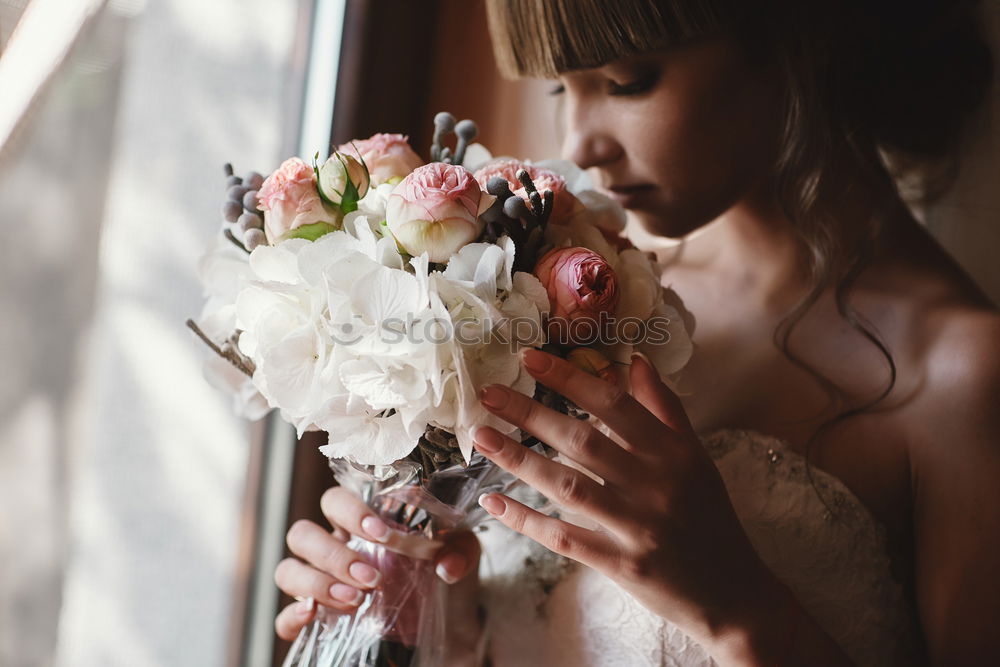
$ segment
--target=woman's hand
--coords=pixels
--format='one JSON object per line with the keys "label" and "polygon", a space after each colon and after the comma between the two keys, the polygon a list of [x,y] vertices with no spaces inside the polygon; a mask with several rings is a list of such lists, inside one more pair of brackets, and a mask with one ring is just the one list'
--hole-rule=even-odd
{"label": "woman's hand", "polygon": [[729,640],[729,631],[761,618],[771,621],[777,616],[787,618],[789,594],[760,560],[739,522],[719,472],[699,442],[680,403],[644,357],[636,354],[630,369],[631,394],[612,383],[586,373],[558,357],[530,348],[523,355],[524,366],[535,378],[602,421],[618,436],[615,442],[588,423],[557,412],[507,388],[495,385],[484,388],[480,400],[492,413],[531,434],[603,480],[603,484],[577,470],[537,454],[492,428],[479,426],[473,435],[479,452],[572,512],[585,516],[601,527],[592,531],[540,513],[497,493],[479,499],[485,509],[507,526],[555,552],[578,561],[608,576],[653,612],[677,624],[711,651]]}
{"label": "woman's hand", "polygon": [[394,551],[433,560],[438,576],[450,584],[464,579],[462,587],[474,589],[478,583],[476,577],[466,576],[477,571],[480,552],[478,540],[470,532],[457,532],[449,536],[442,545],[393,530],[374,513],[361,499],[343,487],[335,487],[326,491],[321,500],[321,510],[334,528],[332,532],[308,520],[299,520],[290,527],[285,540],[294,556],[281,560],[275,571],[275,581],[282,591],[301,600],[285,607],[276,618],[275,626],[278,636],[287,641],[293,640],[302,628],[314,618],[316,603],[343,613],[352,613],[364,597],[365,592],[380,585],[382,574],[356,552],[346,546],[351,535],[382,544]]}

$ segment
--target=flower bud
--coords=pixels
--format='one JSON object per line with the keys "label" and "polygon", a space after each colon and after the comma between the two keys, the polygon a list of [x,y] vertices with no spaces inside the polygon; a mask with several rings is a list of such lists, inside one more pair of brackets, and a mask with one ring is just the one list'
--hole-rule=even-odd
{"label": "flower bud", "polygon": [[369,173],[366,167],[354,157],[336,152],[319,168],[319,187],[321,193],[329,203],[340,206],[344,213],[350,212],[357,209],[357,201],[365,196],[368,190],[370,183]]}

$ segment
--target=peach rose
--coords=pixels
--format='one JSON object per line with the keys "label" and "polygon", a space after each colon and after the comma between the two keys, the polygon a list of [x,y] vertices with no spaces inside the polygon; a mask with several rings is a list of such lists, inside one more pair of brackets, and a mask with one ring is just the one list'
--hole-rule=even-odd
{"label": "peach rose", "polygon": [[409,146],[407,135],[378,133],[367,139],[357,140],[340,145],[337,150],[342,153],[353,156],[364,161],[370,173],[372,188],[384,183],[397,183],[418,167],[424,165],[423,161]]}
{"label": "peach rose", "polygon": [[549,334],[553,342],[562,343],[590,344],[595,340],[581,340],[580,336],[596,336],[601,322],[601,314],[614,316],[619,300],[619,293],[615,271],[601,255],[583,247],[560,247],[549,251],[539,260],[534,272],[546,290],[550,304]]}
{"label": "peach rose", "polygon": [[463,246],[475,240],[482,231],[483,225],[478,216],[491,206],[496,197],[483,192],[471,172],[461,166],[435,162],[417,168],[402,180],[390,194],[386,209],[386,220],[389,229],[399,244],[411,255],[417,256],[426,252],[431,262],[445,262]]}
{"label": "peach rose", "polygon": [[264,181],[258,193],[258,209],[264,211],[264,231],[269,244],[273,245],[295,234],[295,230],[305,227],[317,232],[333,231],[339,219],[338,212],[327,207],[321,199],[316,186],[316,177],[313,168],[298,158],[289,158]]}
{"label": "peach rose", "polygon": [[518,170],[524,167],[540,194],[549,188],[553,193],[553,212],[549,219],[551,224],[565,224],[574,215],[584,209],[583,205],[567,188],[565,179],[553,171],[512,159],[498,159],[484,165],[475,172],[475,176],[484,191],[489,180],[496,175],[507,180],[512,192],[527,202],[528,198],[526,190],[516,176]]}

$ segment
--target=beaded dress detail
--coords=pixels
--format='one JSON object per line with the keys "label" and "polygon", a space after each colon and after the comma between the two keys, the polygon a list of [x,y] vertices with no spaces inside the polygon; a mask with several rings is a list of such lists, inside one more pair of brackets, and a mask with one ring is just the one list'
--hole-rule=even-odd
{"label": "beaded dress detail", "polygon": [[[756,550],[774,574],[794,591],[801,604],[860,667],[914,664],[919,635],[917,622],[901,586],[891,574],[885,529],[839,479],[811,465],[810,470],[822,500],[811,485],[802,456],[777,439],[751,431],[727,429],[703,437],[701,441],[719,469],[740,520]],[[637,667],[707,666],[716,664],[704,649],[671,623],[651,613],[601,574],[557,555],[494,522],[480,536],[485,551],[481,568],[490,641],[488,663],[497,667],[542,665],[546,667],[578,666]]]}

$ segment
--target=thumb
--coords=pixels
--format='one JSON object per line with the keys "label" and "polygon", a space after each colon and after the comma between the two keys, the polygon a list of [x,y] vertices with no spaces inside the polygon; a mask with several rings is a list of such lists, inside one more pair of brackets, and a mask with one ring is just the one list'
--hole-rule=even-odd
{"label": "thumb", "polygon": [[690,437],[695,437],[694,430],[679,398],[660,378],[656,369],[643,353],[636,351],[632,354],[629,377],[633,396],[648,410],[662,422],[677,433]]}
{"label": "thumb", "polygon": [[435,571],[439,577],[449,584],[453,584],[478,571],[481,548],[479,541],[471,531],[459,531],[445,537],[445,543],[436,554],[434,558]]}

